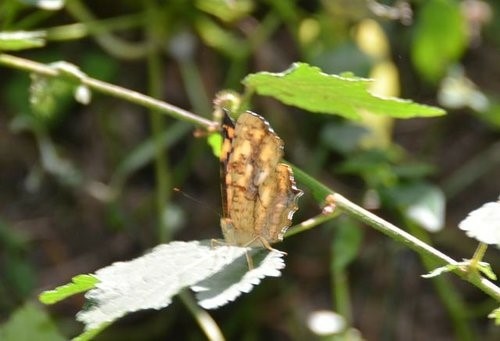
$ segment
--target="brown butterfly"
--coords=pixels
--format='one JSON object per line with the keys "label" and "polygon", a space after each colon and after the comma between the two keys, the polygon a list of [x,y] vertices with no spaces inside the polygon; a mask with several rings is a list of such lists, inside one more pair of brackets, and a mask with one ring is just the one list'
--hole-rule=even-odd
{"label": "brown butterfly", "polygon": [[285,232],[291,224],[292,216],[298,209],[297,200],[304,193],[296,187],[292,169],[288,165],[279,162],[283,155],[283,142],[276,134],[264,118],[254,113],[248,111],[241,114],[235,124],[226,113],[222,126],[223,143],[220,157],[221,167],[222,199],[223,215],[221,219],[221,226],[224,237],[228,244],[246,247],[265,247],[272,250],[270,244],[281,241]]}

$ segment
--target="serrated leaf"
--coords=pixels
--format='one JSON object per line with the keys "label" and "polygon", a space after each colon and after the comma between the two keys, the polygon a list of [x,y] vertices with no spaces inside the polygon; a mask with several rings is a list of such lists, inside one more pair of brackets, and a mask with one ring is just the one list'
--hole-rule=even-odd
{"label": "serrated leaf", "polygon": [[13,32],[0,32],[0,51],[14,51],[28,49],[32,48],[41,47],[45,45],[45,32],[37,31],[17,31]]}
{"label": "serrated leaf", "polygon": [[312,112],[341,115],[349,119],[359,119],[363,111],[367,111],[376,114],[399,118],[426,117],[445,115],[444,109],[417,104],[408,100],[393,98],[382,98],[367,91],[372,80],[351,76],[343,76],[324,74],[318,67],[314,67],[304,63],[294,63],[291,68],[282,73],[261,72],[249,75],[242,81],[246,86],[252,88],[259,94],[273,97],[286,104],[298,107]]}
{"label": "serrated leaf", "polygon": [[241,257],[236,260],[224,268],[224,271],[219,272],[191,287],[193,291],[197,292],[196,297],[200,306],[206,309],[213,309],[224,305],[229,302],[233,301],[243,293],[247,293],[251,291],[255,285],[259,284],[264,277],[278,277],[282,274],[279,270],[284,268],[283,253],[276,251],[269,251],[261,249],[253,249],[248,252],[254,264],[254,268],[249,272],[246,258]]}
{"label": "serrated leaf", "polygon": [[[85,296],[89,301],[89,306],[77,314],[77,319],[86,325],[86,330],[101,328],[104,323],[110,323],[130,312],[146,309],[160,309],[169,305],[174,295],[184,288],[193,286],[220,271],[224,271],[227,266],[235,262],[247,269],[245,253],[249,249],[235,246],[224,246],[210,247],[210,241],[194,241],[190,242],[174,242],[158,246],[149,253],[143,256],[127,262],[118,262],[97,271],[94,276],[99,280],[94,289],[88,291]],[[273,272],[272,266],[279,266],[274,262],[261,262],[258,267],[267,267],[261,272],[267,275],[272,272],[275,276],[278,268]],[[227,294],[226,302],[230,300],[234,290]],[[217,287],[221,287],[225,283],[213,283]],[[249,287],[244,280],[241,288]],[[223,299],[226,294],[221,293]]]}
{"label": "serrated leaf", "polygon": [[98,281],[97,278],[91,275],[79,275],[72,278],[72,282],[62,286],[57,287],[53,290],[44,291],[39,295],[39,299],[42,303],[47,304],[52,304],[56,303],[73,295],[83,292],[85,292],[93,288]]}
{"label": "serrated leaf", "polygon": [[25,305],[17,309],[11,316],[9,320],[0,327],[0,340],[5,341],[35,340],[40,341],[54,341],[65,340],[65,338],[61,335],[56,326],[51,320],[48,314],[39,307],[31,303],[26,303]]}

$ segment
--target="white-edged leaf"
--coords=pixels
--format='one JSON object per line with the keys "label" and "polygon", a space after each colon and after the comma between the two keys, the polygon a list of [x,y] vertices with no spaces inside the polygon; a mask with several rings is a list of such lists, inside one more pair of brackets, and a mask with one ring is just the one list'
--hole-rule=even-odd
{"label": "white-edged leaf", "polygon": [[[220,271],[225,272],[227,266],[235,262],[244,274],[248,269],[245,254],[249,249],[235,246],[221,246],[211,247],[210,241],[192,241],[190,242],[175,242],[159,245],[146,255],[127,262],[118,262],[97,271],[94,275],[99,281],[93,289],[87,292],[85,296],[91,304],[85,309],[78,313],[77,319],[86,325],[86,330],[98,328],[105,323],[109,323],[121,317],[130,312],[146,309],[160,309],[169,305],[174,295],[184,288],[192,286]],[[245,283],[257,284],[256,278],[261,278],[265,276],[279,275],[278,269],[281,264],[275,266],[274,273],[271,265],[265,265],[262,271],[260,262],[259,267],[255,269],[255,273]],[[225,284],[216,281],[212,283],[216,287],[221,287]],[[245,287],[251,289],[251,284],[244,284]],[[232,289],[228,295],[235,296]]]}
{"label": "white-edged leaf", "polygon": [[270,252],[263,249],[253,249],[247,252],[252,259],[254,268],[249,271],[246,257],[240,257],[230,264],[222,271],[215,274],[191,287],[193,291],[197,292],[196,297],[200,306],[206,309],[213,309],[224,305],[229,302],[233,301],[243,293],[247,293],[251,291],[256,284],[257,286],[264,277],[279,277],[281,274],[280,269],[284,268],[285,264],[282,258],[284,253],[274,250]]}

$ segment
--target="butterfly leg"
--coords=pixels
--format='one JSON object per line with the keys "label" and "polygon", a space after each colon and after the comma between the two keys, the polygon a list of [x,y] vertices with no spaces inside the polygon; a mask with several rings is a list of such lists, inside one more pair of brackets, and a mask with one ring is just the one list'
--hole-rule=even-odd
{"label": "butterfly leg", "polygon": [[249,270],[253,270],[254,268],[253,261],[251,256],[248,251],[249,250],[245,251],[246,261],[247,259],[248,268]]}
{"label": "butterfly leg", "polygon": [[271,247],[270,243],[263,237],[261,236],[257,236],[256,239],[260,239],[259,240],[262,244],[264,248],[268,249],[270,251],[274,251],[280,253],[284,255],[287,255],[287,253],[276,249]]}
{"label": "butterfly leg", "polygon": [[212,238],[210,241],[210,245],[212,249],[216,248],[218,246],[222,246],[229,245],[224,241],[220,241],[222,240]]}

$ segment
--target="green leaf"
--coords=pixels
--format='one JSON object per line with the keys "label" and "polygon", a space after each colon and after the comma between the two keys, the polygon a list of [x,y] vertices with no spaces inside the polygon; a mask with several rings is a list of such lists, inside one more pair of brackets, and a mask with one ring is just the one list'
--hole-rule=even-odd
{"label": "green leaf", "polygon": [[97,278],[91,275],[79,275],[72,278],[72,282],[62,286],[58,287],[53,290],[44,291],[39,295],[39,299],[42,303],[47,304],[53,304],[76,294],[87,291],[93,288],[99,281]]}
{"label": "green leaf", "polygon": [[222,144],[222,137],[220,133],[213,133],[215,134],[210,134],[207,139],[208,144],[209,144],[212,149],[213,154],[218,157],[220,157],[221,148]]}
{"label": "green leaf", "polygon": [[384,98],[371,94],[368,89],[372,80],[346,75],[341,76],[325,74],[319,68],[303,63],[294,63],[291,68],[282,73],[261,72],[249,75],[242,81],[246,86],[253,89],[259,94],[273,97],[286,104],[298,107],[313,112],[340,115],[349,119],[359,119],[364,111],[397,118],[427,117],[445,115],[444,109],[414,103],[410,101],[396,98]]}
{"label": "green leaf", "polygon": [[41,47],[45,45],[45,32],[37,31],[18,31],[14,32],[0,32],[0,51],[8,51],[6,50],[14,51],[27,49]]}
{"label": "green leaf", "polygon": [[49,341],[64,341],[66,338],[62,336],[46,312],[39,307],[32,303],[26,303],[25,305],[19,308],[13,313],[8,321],[0,327],[0,340],[5,341],[19,341],[26,340]]}
{"label": "green leaf", "polygon": [[431,81],[437,81],[444,75],[448,66],[459,59],[464,52],[467,46],[467,32],[465,19],[461,12],[459,2],[448,0],[435,0],[433,1],[426,1],[417,17],[416,30],[411,53],[413,62],[416,67],[424,77]]}

